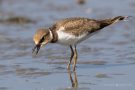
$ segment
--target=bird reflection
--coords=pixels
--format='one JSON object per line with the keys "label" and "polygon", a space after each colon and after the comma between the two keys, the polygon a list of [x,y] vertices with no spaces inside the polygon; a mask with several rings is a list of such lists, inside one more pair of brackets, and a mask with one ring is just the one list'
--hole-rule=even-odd
{"label": "bird reflection", "polygon": [[78,83],[76,71],[71,72],[69,69],[68,72],[69,78],[71,82],[73,88],[77,88],[78,87]]}

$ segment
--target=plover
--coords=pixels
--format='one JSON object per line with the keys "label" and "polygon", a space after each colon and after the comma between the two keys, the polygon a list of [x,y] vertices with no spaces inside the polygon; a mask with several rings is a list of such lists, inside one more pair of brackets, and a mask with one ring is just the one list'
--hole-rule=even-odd
{"label": "plover", "polygon": [[75,72],[75,69],[77,61],[77,47],[76,49],[77,44],[83,41],[92,35],[104,28],[119,21],[124,20],[128,17],[126,16],[118,16],[116,17],[107,19],[99,20],[92,19],[86,18],[76,17],[72,18],[68,18],[57,21],[52,27],[45,29],[44,28],[42,29],[37,30],[33,38],[33,39],[35,43],[35,47],[33,49],[33,53],[37,54],[40,48],[48,43],[59,43],[64,45],[68,45],[70,47],[71,53],[70,59],[68,63],[67,68],[70,69],[70,65],[72,60],[74,60],[73,63],[73,69]]}

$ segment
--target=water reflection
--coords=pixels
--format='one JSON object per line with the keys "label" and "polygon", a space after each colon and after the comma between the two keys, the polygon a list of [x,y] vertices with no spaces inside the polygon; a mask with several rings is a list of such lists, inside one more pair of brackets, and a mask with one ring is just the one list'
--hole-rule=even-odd
{"label": "water reflection", "polygon": [[[71,82],[73,88],[77,88],[78,87],[78,83],[76,71],[71,72],[69,69],[68,72],[69,78]],[[73,74],[73,75],[72,76],[72,74]]]}

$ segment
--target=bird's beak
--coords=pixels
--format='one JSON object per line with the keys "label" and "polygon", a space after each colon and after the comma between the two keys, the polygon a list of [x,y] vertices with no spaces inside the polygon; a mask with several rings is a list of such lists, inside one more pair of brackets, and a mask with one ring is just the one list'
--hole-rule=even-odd
{"label": "bird's beak", "polygon": [[42,44],[37,44],[37,46],[36,44],[32,50],[32,53],[36,55],[37,55],[40,49],[41,45]]}

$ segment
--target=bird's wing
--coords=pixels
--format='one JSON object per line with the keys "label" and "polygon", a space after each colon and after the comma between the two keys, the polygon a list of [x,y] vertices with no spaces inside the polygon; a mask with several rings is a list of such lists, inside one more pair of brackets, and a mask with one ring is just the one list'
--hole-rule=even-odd
{"label": "bird's wing", "polygon": [[92,19],[84,18],[68,18],[70,19],[65,19],[58,22],[57,25],[59,28],[62,27],[64,27],[64,32],[71,33],[76,34],[74,35],[79,35],[86,32],[90,32],[90,33],[94,32],[99,29],[100,25],[99,24],[96,20]]}

